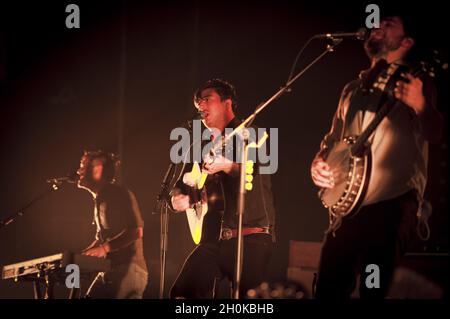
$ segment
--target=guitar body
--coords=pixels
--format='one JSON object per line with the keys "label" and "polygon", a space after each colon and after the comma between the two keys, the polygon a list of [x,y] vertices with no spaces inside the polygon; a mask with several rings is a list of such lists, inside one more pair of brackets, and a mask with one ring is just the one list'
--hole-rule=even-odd
{"label": "guitar body", "polygon": [[352,155],[351,147],[356,139],[352,136],[337,143],[331,150],[326,159],[326,161],[332,171],[335,185],[332,189],[328,189],[324,188],[320,190],[319,197],[324,207],[328,208],[331,214],[336,217],[340,216],[342,217],[357,211],[363,199],[368,187],[371,167],[371,155],[369,147],[362,154]]}
{"label": "guitar body", "polygon": [[202,191],[198,190],[201,195],[201,200],[197,202],[191,203],[192,206],[186,210],[186,214],[191,235],[193,240],[195,244],[199,244],[201,240],[202,236],[203,223],[205,215],[208,211],[208,205],[206,197],[206,191],[205,187]]}
{"label": "guitar body", "polygon": [[[225,210],[225,196],[220,174],[226,174],[222,172],[210,175],[203,173],[198,162],[194,162],[191,172],[185,173],[183,177],[183,188],[190,188],[184,193],[189,195],[190,199],[190,208],[186,210],[187,217],[191,235],[195,244],[199,244],[202,240],[218,240],[219,238],[222,219],[222,215]],[[222,151],[231,152],[234,150],[226,147],[226,141],[233,137],[233,133],[216,143],[210,151],[213,158],[211,164],[214,160],[214,156],[219,154],[223,156]],[[255,141],[247,145],[247,148],[259,148],[269,136],[266,132],[257,144]],[[211,214],[207,215],[208,211]]]}
{"label": "guitar body", "polygon": [[199,244],[203,236],[212,237],[219,236],[217,235],[213,229],[211,235],[204,230],[204,224],[205,216],[209,211],[214,212],[220,212],[224,211],[225,204],[223,187],[218,175],[208,175],[201,172],[200,165],[195,161],[191,172],[185,174],[183,180],[186,185],[194,185],[190,187],[189,194],[191,201],[191,207],[186,210],[186,214],[191,235],[195,244]]}

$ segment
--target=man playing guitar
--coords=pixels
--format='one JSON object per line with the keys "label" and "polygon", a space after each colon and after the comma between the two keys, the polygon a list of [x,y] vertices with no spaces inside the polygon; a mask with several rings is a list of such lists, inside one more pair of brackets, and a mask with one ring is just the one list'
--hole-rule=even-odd
{"label": "man playing guitar", "polygon": [[[202,172],[208,174],[205,185],[210,206],[204,220],[202,236],[199,244],[189,256],[170,292],[171,298],[213,298],[215,279],[225,277],[232,280],[234,276],[237,224],[237,198],[239,187],[239,176],[240,164],[218,153],[212,162],[206,157],[202,166]],[[255,287],[263,281],[265,269],[270,257],[272,248],[274,219],[274,211],[270,180],[270,176],[261,174],[255,169],[253,187],[251,191],[247,192],[243,226],[244,242],[244,251],[242,277],[240,287],[240,296],[245,297],[247,290]],[[194,104],[202,116],[205,129],[214,129],[212,139],[219,138],[215,134],[219,133],[223,135],[226,128],[236,128],[240,123],[234,113],[236,106],[236,95],[234,87],[229,83],[219,79],[214,79],[207,82],[197,90],[194,96]],[[179,212],[183,212],[192,207],[192,196],[189,191],[183,190],[189,182],[184,177],[184,181],[178,181],[172,192],[171,202],[174,209]],[[212,189],[220,190],[216,194],[223,196],[219,206],[216,196],[211,194]],[[216,198],[215,203],[212,203],[211,197]]]}

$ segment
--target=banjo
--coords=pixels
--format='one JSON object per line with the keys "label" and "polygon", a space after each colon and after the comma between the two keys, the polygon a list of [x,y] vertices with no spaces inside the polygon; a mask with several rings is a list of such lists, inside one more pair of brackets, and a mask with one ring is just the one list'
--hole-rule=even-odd
{"label": "banjo", "polygon": [[[331,189],[323,188],[319,191],[319,197],[324,207],[328,209],[330,214],[330,218],[341,218],[350,214],[357,212],[365,196],[370,180],[372,161],[371,146],[368,140],[381,122],[389,113],[401,103],[395,98],[394,93],[395,83],[403,78],[399,74],[409,71],[406,67],[401,65],[388,65],[385,61],[375,82],[368,84],[370,93],[377,87],[383,91],[378,105],[380,106],[373,119],[362,133],[358,136],[346,136],[332,146],[325,159],[332,172],[335,186]],[[435,76],[435,69],[437,65],[442,69],[447,69],[448,65],[443,63],[435,56],[430,63],[421,61],[419,65],[409,72],[416,77],[427,73],[431,77]],[[382,74],[388,74],[392,72],[387,81],[383,79]]]}

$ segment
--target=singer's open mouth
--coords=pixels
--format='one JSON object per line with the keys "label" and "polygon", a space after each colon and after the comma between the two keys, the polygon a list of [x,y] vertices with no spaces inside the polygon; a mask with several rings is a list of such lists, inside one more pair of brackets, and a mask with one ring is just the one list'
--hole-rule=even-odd
{"label": "singer's open mouth", "polygon": [[371,38],[379,40],[380,39],[384,38],[384,32],[382,30],[378,29],[373,31],[372,30]]}

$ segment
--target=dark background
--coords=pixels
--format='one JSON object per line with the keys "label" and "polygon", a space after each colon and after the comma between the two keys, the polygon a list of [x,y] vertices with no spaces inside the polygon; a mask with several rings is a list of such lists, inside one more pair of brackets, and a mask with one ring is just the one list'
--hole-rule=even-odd
{"label": "dark background", "polygon": [[[238,116],[244,117],[283,85],[297,52],[311,35],[336,31],[353,31],[364,24],[366,2],[341,1],[332,4],[320,1],[221,1],[173,2],[165,3],[137,1],[78,1],[19,1],[2,6],[0,17],[0,166],[0,219],[14,213],[47,188],[45,180],[53,176],[63,176],[76,168],[83,150],[100,148],[119,153],[122,159],[121,183],[136,193],[145,221],[144,251],[150,270],[149,284],[145,297],[157,298],[159,282],[159,215],[152,213],[163,176],[169,163],[170,131],[193,116],[192,94],[194,89],[206,80],[215,77],[227,79],[237,87],[239,98]],[[289,240],[320,241],[329,218],[317,199],[317,190],[310,181],[309,166],[323,136],[328,130],[342,87],[368,65],[361,43],[355,40],[346,40],[334,52],[323,59],[294,84],[292,91],[275,102],[257,117],[257,126],[279,128],[279,170],[273,177],[278,239],[270,270],[272,280],[282,280],[287,272]],[[0,231],[0,265],[8,264],[64,251],[79,251],[92,241],[94,233],[92,224],[93,204],[89,194],[70,183],[28,208],[25,215]],[[433,234],[428,242],[416,241],[410,250],[420,252],[448,252],[447,142],[444,137],[442,144],[431,146],[428,196],[434,208],[430,221]],[[185,258],[193,247],[185,215],[170,215],[170,231],[166,289],[171,285]],[[427,1],[413,7],[417,23],[425,37],[425,45],[449,51],[443,35],[446,15],[441,3]],[[2,281],[0,285],[0,298],[32,298],[31,285]],[[79,4],[81,14],[81,29],[67,29],[65,6],[71,3]],[[437,82],[440,95],[439,108],[447,119],[448,97],[448,75]],[[297,67],[304,66],[325,48],[326,41],[315,41],[305,52]],[[397,6],[412,10],[406,2]],[[383,11],[387,6],[377,1]]]}

